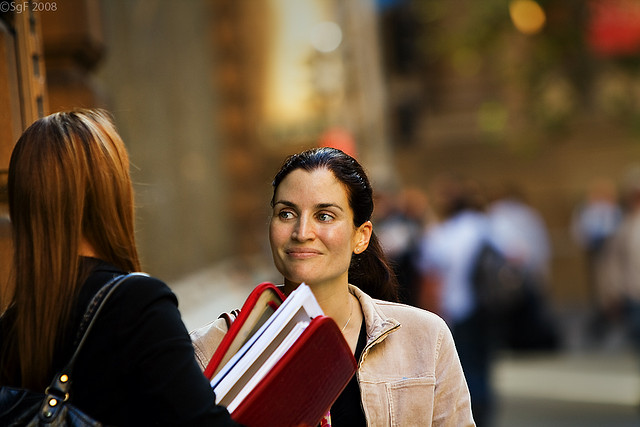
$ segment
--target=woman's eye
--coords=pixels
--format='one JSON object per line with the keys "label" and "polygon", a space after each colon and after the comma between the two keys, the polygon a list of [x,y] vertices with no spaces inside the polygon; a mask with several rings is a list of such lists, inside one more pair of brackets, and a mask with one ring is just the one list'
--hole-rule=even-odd
{"label": "woman's eye", "polygon": [[293,217],[293,213],[289,211],[280,211],[278,215],[279,217],[280,218],[284,220],[289,219],[290,219]]}
{"label": "woman's eye", "polygon": [[333,216],[327,213],[319,213],[318,215],[318,219],[322,222],[327,222],[332,220],[333,218]]}

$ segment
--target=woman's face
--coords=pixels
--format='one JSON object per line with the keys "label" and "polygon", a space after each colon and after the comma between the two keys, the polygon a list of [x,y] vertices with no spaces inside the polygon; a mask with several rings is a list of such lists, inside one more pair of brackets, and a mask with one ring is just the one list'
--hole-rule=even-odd
{"label": "woman's face", "polygon": [[273,211],[270,223],[269,234],[271,247],[275,265],[286,281],[298,284],[304,282],[311,286],[332,283],[348,283],[348,271],[352,254],[366,249],[371,233],[371,223],[368,221],[356,228],[353,224],[353,212],[349,205],[346,189],[328,169],[320,168],[310,172],[300,169],[294,170],[282,180],[275,193]]}

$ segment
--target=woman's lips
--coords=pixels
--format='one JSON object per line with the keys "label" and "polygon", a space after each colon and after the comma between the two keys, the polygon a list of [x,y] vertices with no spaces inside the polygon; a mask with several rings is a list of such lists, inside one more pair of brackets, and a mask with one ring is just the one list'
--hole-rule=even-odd
{"label": "woman's lips", "polygon": [[298,259],[302,259],[314,257],[320,254],[320,252],[314,249],[306,248],[290,248],[285,250],[285,253],[290,257]]}

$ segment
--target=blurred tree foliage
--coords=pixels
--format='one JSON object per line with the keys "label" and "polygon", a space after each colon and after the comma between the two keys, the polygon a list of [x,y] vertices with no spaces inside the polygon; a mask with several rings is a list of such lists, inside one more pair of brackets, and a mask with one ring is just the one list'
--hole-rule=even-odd
{"label": "blurred tree foliage", "polygon": [[[639,129],[640,118],[639,113],[640,85],[636,84],[640,60],[639,54],[607,57],[597,56],[589,44],[590,18],[592,9],[588,0],[536,0],[546,14],[545,26],[538,33],[528,35],[518,32],[512,21],[509,10],[512,0],[412,0],[404,4],[411,10],[420,27],[419,48],[423,65],[426,69],[445,68],[454,72],[483,73],[487,82],[500,88],[489,101],[503,103],[506,110],[519,116],[527,127],[543,127],[548,130],[562,129],[574,118],[583,114],[602,113],[612,118],[621,119]],[[505,96],[504,89],[517,92],[517,96]]]}

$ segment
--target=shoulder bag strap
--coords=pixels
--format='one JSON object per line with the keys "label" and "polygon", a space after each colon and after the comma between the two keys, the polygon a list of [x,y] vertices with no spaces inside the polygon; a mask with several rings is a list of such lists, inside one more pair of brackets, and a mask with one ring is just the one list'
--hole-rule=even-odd
{"label": "shoulder bag strap", "polygon": [[134,276],[139,276],[148,277],[146,273],[135,272],[124,275],[117,276],[102,287],[92,299],[86,310],[81,323],[78,335],[80,337],[74,352],[66,366],[55,377],[45,393],[49,394],[51,392],[64,396],[64,400],[68,399],[68,394],[70,386],[70,374],[76,359],[93,326],[98,315],[105,305],[108,299],[123,282]]}
{"label": "shoulder bag strap", "polygon": [[[119,286],[130,277],[135,276],[148,276],[144,273],[129,273],[129,274],[117,276],[102,287],[92,299],[82,319],[79,331],[80,339],[71,358],[63,370],[57,373],[50,385],[45,391],[46,396],[42,403],[38,417],[48,425],[63,414],[63,406],[60,402],[66,402],[69,398],[69,393],[71,385],[70,374],[76,359],[86,339],[94,324],[95,320],[108,299]],[[100,425],[98,422],[94,425]]]}
{"label": "shoulder bag strap", "polygon": [[69,372],[75,361],[89,333],[93,326],[98,315],[105,305],[108,299],[123,282],[134,276],[138,276],[149,277],[146,273],[135,272],[117,276],[106,284],[94,295],[85,312],[78,332],[77,345],[75,350],[71,358],[63,371]]}

